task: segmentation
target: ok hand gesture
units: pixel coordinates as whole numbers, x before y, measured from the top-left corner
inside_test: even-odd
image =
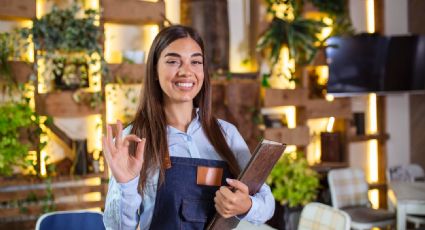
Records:
[[[103,152],[106,160],[116,181],[120,183],[125,183],[137,177],[139,174],[143,164],[144,149],[146,138],[141,139],[133,134],[122,137],[122,124],[118,119],[117,124],[118,132],[114,143],[112,135],[112,129],[110,125],[107,125],[107,135],[102,137],[103,148]],[[131,140],[137,142],[136,152],[134,156],[129,154],[129,146]]]

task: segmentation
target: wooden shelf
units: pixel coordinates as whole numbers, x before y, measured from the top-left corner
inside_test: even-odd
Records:
[[[348,136],[348,141],[351,142],[361,142],[365,141],[374,140],[376,139],[380,141],[387,140],[389,139],[389,135],[387,134],[370,134],[368,135],[362,135],[352,136]]]
[[[287,106],[300,106],[304,105],[308,98],[308,91],[305,89],[286,90],[282,89],[268,89],[265,89],[264,105],[262,106],[266,107]]]
[[[0,0],[0,18],[9,19],[32,19],[36,17],[36,1],[34,0]]]
[[[100,184],[87,184],[85,180],[91,178],[104,178],[103,172],[97,174],[90,174],[79,177],[75,176],[56,177],[52,178],[51,187],[54,198],[46,203],[44,197],[48,195],[46,182],[39,178],[25,178],[9,179],[14,183],[1,182],[0,191],[0,221],[0,225],[12,223],[14,219],[28,220],[32,217],[37,217],[43,213],[43,208],[47,205],[54,205],[56,210],[60,211],[93,208],[103,208],[105,201],[105,193],[107,186],[107,182],[101,179]],[[100,200],[92,201],[86,201],[82,197],[94,192],[101,193]],[[31,201],[27,200],[32,197],[36,197]],[[21,203],[18,207],[17,202]],[[22,211],[24,208],[25,212]]]
[[[141,25],[146,24],[160,24],[164,21],[165,13],[165,4],[163,1],[155,2],[151,2],[136,0],[101,0],[100,3],[102,9],[102,13],[101,17],[104,22]]]
[[[265,139],[267,139],[275,141],[284,143],[288,145],[306,146],[310,143],[309,128],[306,126],[299,126],[297,127],[292,129],[286,128],[267,128],[263,131],[263,135]]]
[[[311,165],[310,167],[314,170],[320,173],[326,173],[333,169],[336,169],[345,168],[349,166],[348,163],[344,162],[320,162],[322,163]]]
[[[142,83],[144,76],[145,76],[146,66],[145,64],[135,64],[123,63],[121,64],[108,64],[109,69],[112,76],[112,81],[113,83],[118,82],[129,84],[137,84]]]
[[[11,69],[11,74],[14,79],[16,82],[17,83],[28,83],[30,79],[31,74],[33,74],[32,63],[28,63],[23,61],[9,61],[8,64],[10,65]]]
[[[336,99],[332,102],[323,99],[307,100],[305,103],[305,115],[307,119],[322,118],[328,117],[343,118],[350,119],[352,116],[350,99],[342,98],[340,99]]]
[[[56,117],[79,117],[91,115],[96,114],[101,114],[104,108],[103,104],[95,108],[91,108],[90,106],[83,103],[76,103],[73,98],[74,91],[59,91],[50,93],[36,95],[36,111],[41,115],[46,115]],[[82,95],[90,96],[91,93],[82,93]]]

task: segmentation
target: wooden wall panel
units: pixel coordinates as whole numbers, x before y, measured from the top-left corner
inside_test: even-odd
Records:
[[[36,0],[0,0],[0,18],[13,19],[32,19],[36,17]]]
[[[425,28],[424,24],[425,20],[425,1],[423,0],[408,0],[408,29],[410,33],[417,34],[425,34]]]
[[[411,149],[410,158],[410,162],[420,164],[425,169],[425,146],[424,148],[425,139],[425,95],[421,94],[415,95],[410,95],[410,151]],[[403,154],[408,154],[407,152]]]

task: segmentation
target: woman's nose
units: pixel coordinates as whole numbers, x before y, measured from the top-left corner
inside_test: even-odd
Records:
[[[188,66],[184,64],[179,68],[178,75],[179,76],[184,76],[189,77],[187,76],[192,76],[193,74],[189,66]]]

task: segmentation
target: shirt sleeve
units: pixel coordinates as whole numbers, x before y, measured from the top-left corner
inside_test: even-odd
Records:
[[[139,217],[138,210],[140,206],[142,200],[140,195],[137,190],[139,176],[126,183],[118,183],[112,176],[109,183],[109,187],[106,200],[104,215],[103,219],[106,229],[124,229],[122,230],[131,229],[136,229],[139,221]]]
[[[118,183],[113,176],[111,176],[109,184],[104,213],[103,220],[106,229],[121,230],[125,230],[129,229],[133,230],[136,229],[139,222],[139,210],[142,200],[142,198],[138,192],[137,188],[138,186],[139,176],[125,183]],[[132,127],[127,127],[123,132],[123,136],[128,135]]]
[[[274,212],[275,206],[275,201],[269,186],[265,184],[263,184],[258,193],[251,196],[252,204],[251,208],[245,216],[238,218],[244,220],[257,225],[264,223],[272,217]],[[240,134],[235,126],[227,123],[225,130],[227,139],[230,147],[237,159],[241,169],[245,168],[250,159],[251,155],[250,151],[246,143],[243,138]]]

